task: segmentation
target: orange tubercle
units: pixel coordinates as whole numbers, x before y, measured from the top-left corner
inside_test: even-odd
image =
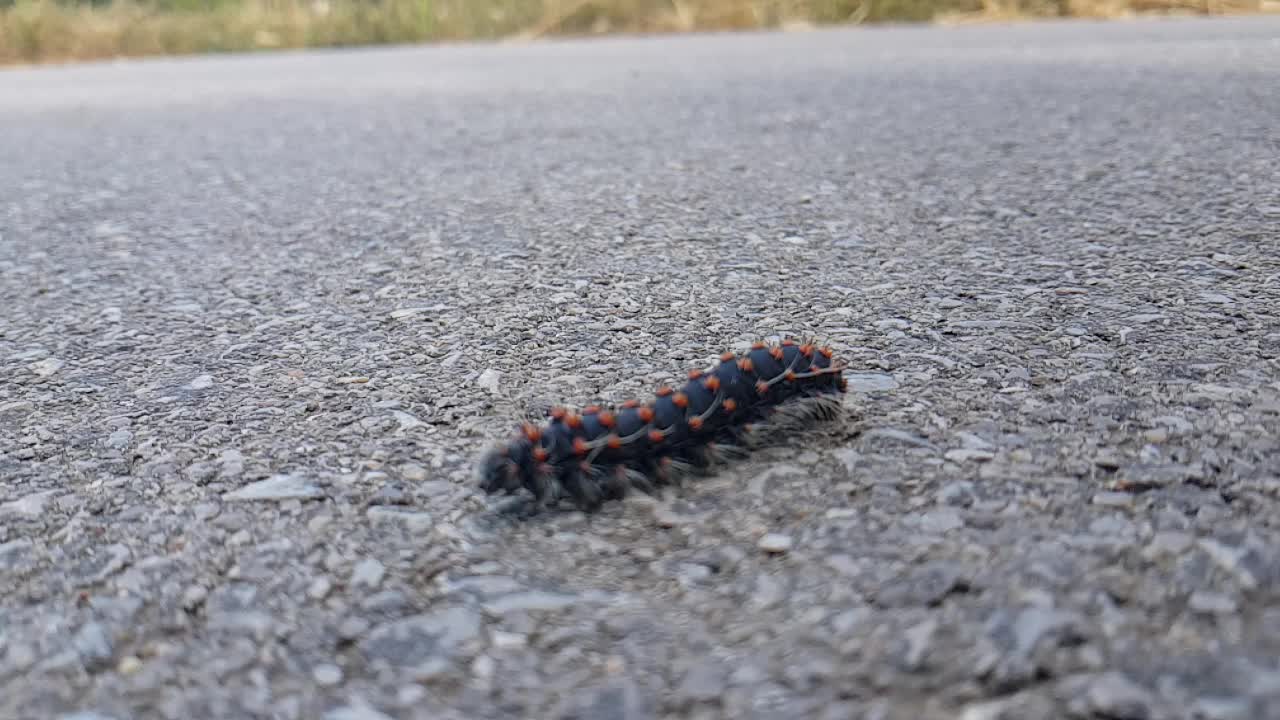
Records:
[[[675,406],[679,408],[685,408],[688,404],[688,397],[683,393],[675,393],[672,398],[672,401]]]
[[[610,434],[607,438],[607,444],[609,448],[614,449],[618,449],[622,447],[622,441],[620,437],[616,434]]]
[[[765,343],[760,341],[756,341],[751,346],[753,350],[758,350],[763,349],[767,346]]]
[[[813,346],[808,344],[800,346],[800,353],[806,357],[810,357],[813,352]]]
[[[565,423],[571,428],[578,429],[582,423],[581,417],[575,414],[570,414],[565,419]]]
[[[702,427],[704,422],[702,418],[694,416],[688,420],[688,424],[691,429],[695,431],[700,430]]]
[[[532,454],[534,459],[539,462],[545,462],[549,457],[549,453],[544,447],[535,447]]]
[[[755,386],[758,394],[763,395],[767,394],[769,390],[769,384],[763,381],[758,381]]]
[[[734,360],[737,356],[732,352],[724,352],[720,357],[721,362],[730,362]]]
[[[720,379],[716,376],[708,376],[704,382],[704,387],[708,390],[714,392],[720,388]]]
[[[640,404],[639,400],[631,399],[622,403],[621,408],[628,409],[638,407]]]
[[[784,358],[784,351],[779,347],[775,347],[770,350],[770,354],[775,360],[782,361]]]
[[[595,405],[591,405],[583,408],[580,414],[586,415],[595,414],[599,412],[600,407]]]
[[[692,380],[696,380],[702,377],[704,371],[700,369],[693,369],[688,372],[688,379]]]
[[[658,430],[651,430],[648,434],[648,438],[651,443],[655,444],[660,443],[664,439],[665,435],[662,431]]]
[[[818,350],[825,358],[830,359],[832,358],[834,353],[831,348],[827,347],[823,347]]]
[[[580,437],[574,439],[573,446],[574,452],[578,455],[585,455],[590,449],[586,440]]]
[[[725,411],[730,413],[734,412],[737,408],[737,404],[734,399],[730,398],[731,399],[725,399],[722,404]]]
[[[649,423],[653,420],[654,414],[652,409],[648,407],[642,407],[636,412],[641,421],[645,423]]]
[[[785,379],[789,382],[794,382],[796,379],[796,372],[788,370],[785,375]]]
[[[665,397],[672,394],[674,392],[672,388],[668,386],[662,386],[657,389],[656,394],[659,397]]]
[[[525,423],[522,427],[522,431],[526,439],[531,442],[537,442],[541,436],[541,431],[537,426],[531,423]]]
[[[598,420],[603,427],[610,428],[615,427],[616,419],[613,413],[606,411],[601,411],[598,416]]]
[[[556,420],[561,420],[566,417],[567,411],[565,408],[557,406],[552,408],[549,413],[550,417]]]
[[[743,372],[753,372],[753,364],[749,358],[744,358],[738,361],[738,368]]]

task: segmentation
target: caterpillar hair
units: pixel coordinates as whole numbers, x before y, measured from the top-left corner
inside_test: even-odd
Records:
[[[662,386],[648,404],[631,400],[611,409],[592,405],[575,412],[559,406],[547,411],[548,420],[542,427],[526,421],[512,440],[483,454],[477,466],[479,485],[486,494],[528,492],[534,497],[534,512],[566,497],[581,510],[592,513],[606,501],[624,498],[631,488],[652,495],[658,486],[678,484],[685,475],[708,472],[717,464],[741,456],[768,439],[839,417],[847,384],[830,348],[788,340],[774,346],[759,342],[742,355],[726,351],[713,368],[691,371],[683,387]]]

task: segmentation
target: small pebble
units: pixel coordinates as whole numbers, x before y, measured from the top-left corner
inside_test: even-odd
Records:
[[[369,620],[356,616],[348,618],[341,622],[337,628],[337,634],[339,638],[345,641],[351,641],[360,637],[370,629],[371,625]]]
[[[194,585],[187,588],[183,593],[182,602],[183,608],[189,611],[197,608],[204,603],[208,595],[208,591],[204,586],[198,585]]]
[[[920,527],[926,532],[942,534],[964,527],[965,522],[960,513],[949,507],[931,510],[920,516]]]
[[[1234,599],[1225,594],[1202,590],[1194,592],[1188,599],[1188,607],[1195,612],[1207,614],[1231,614],[1237,611],[1238,605]]]
[[[344,676],[342,669],[336,665],[327,663],[316,666],[312,672],[313,678],[317,684],[323,687],[331,687],[340,683]]]
[[[1155,559],[1166,556],[1177,556],[1191,548],[1195,541],[1195,537],[1188,533],[1173,531],[1163,531],[1155,534],[1143,551],[1143,558],[1148,559]]]
[[[320,600],[325,598],[330,592],[332,588],[332,582],[325,576],[321,576],[314,579],[309,586],[307,592],[308,597],[314,600]]]
[[[500,381],[501,373],[491,368],[484,370],[476,381],[477,386],[487,391],[494,396],[500,393]]]
[[[689,670],[685,675],[676,693],[683,702],[689,704],[716,701],[723,695],[727,677],[725,672],[720,666],[707,662],[702,662]]]
[[[1119,455],[1111,451],[1100,451],[1094,458],[1093,463],[1099,467],[1112,470],[1117,469],[1121,466],[1122,461]]]
[[[1134,500],[1133,495],[1122,492],[1105,491],[1096,493],[1092,499],[1092,504],[1104,507],[1112,507],[1123,508],[1132,507]]]
[[[777,554],[789,552],[793,545],[793,540],[791,536],[777,533],[768,533],[759,539],[757,546],[762,550],[768,553]]]
[[[48,358],[32,364],[29,367],[33,373],[40,377],[48,377],[58,372],[61,368],[65,366],[65,361],[54,358]]]
[[[493,677],[496,666],[492,658],[485,655],[481,655],[474,660],[472,664],[472,676],[482,679],[487,679]]]
[[[1152,696],[1150,692],[1118,672],[1113,671],[1101,675],[1094,679],[1087,690],[1086,699],[1095,716],[1109,718],[1123,718],[1127,720],[1145,720],[1151,717]]]
[[[995,454],[989,450],[960,448],[947,451],[944,456],[948,460],[957,463],[962,463],[971,461],[980,462],[986,461],[994,459]]]
[[[350,582],[352,586],[376,589],[381,583],[385,574],[385,566],[375,558],[366,558],[355,565],[352,571]]]
[[[492,632],[492,644],[495,649],[510,649],[523,647],[527,645],[528,641],[527,637],[522,634],[499,631]]]
[[[214,380],[212,376],[207,374],[203,374],[193,379],[187,386],[190,390],[201,390],[211,388],[214,384]]]
[[[419,464],[413,463],[408,463],[400,467],[401,478],[411,482],[422,482],[426,480],[428,476],[426,468]]]

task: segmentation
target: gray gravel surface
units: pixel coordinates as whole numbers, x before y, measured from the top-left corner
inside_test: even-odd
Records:
[[[0,88],[0,718],[109,718],[738,718],[1252,720],[1280,717],[1280,342],[1280,23],[1272,19],[877,30],[292,54],[4,71]],[[755,338],[818,335],[853,364],[849,416],[662,498],[614,503],[592,518],[566,511],[517,522],[477,493],[469,473],[476,454],[542,403],[625,400]]]

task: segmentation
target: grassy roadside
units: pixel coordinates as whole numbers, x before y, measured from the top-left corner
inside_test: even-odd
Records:
[[[0,0],[0,64],[37,63],[110,58],[272,49],[450,41],[628,32],[642,33],[745,29],[869,22],[1007,19],[1034,17],[1110,17],[1153,12],[1216,14],[1265,12],[1278,9],[1280,0],[90,0]]]

